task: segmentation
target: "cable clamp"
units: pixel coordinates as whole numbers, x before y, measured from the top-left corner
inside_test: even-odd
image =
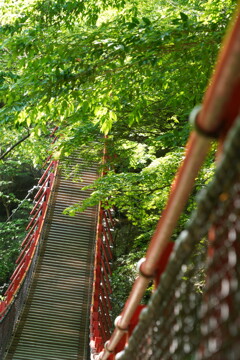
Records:
[[[137,264],[137,270],[140,276],[141,276],[145,278],[150,280],[154,278],[155,276],[155,274],[153,274],[149,275],[144,273],[141,268],[143,264],[146,260],[146,258],[143,258],[139,260]]]
[[[219,136],[220,131],[220,127],[214,130],[207,130],[202,128],[198,121],[198,116],[200,112],[202,109],[202,105],[198,105],[194,107],[189,116],[189,122],[193,127],[196,132],[200,135],[205,136],[203,137],[217,139]]]
[[[104,349],[109,353],[110,353],[110,354],[114,352],[114,350],[110,350],[108,347],[109,343],[109,339],[108,341],[106,341],[104,345]]]
[[[122,328],[119,324],[120,320],[121,322],[122,316],[120,315],[118,316],[117,316],[114,322],[115,328],[120,331],[124,332],[128,332],[128,327],[126,328]]]

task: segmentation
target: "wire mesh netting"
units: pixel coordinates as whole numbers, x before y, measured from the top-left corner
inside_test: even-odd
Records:
[[[37,257],[38,249],[35,253],[28,272],[20,289],[16,297],[10,306],[7,312],[4,317],[0,321],[0,359],[3,359],[5,351],[11,340],[12,334],[24,305],[27,295],[32,278],[32,276],[35,266]]]
[[[16,326],[24,307],[32,280],[38,259],[39,250],[41,246],[41,240],[45,235],[46,227],[42,230],[41,238],[36,247],[36,249],[29,268],[23,281],[21,285],[12,302],[4,315],[0,320],[0,360],[5,358],[7,348],[8,348],[11,342],[14,330]],[[49,203],[49,208],[51,208],[52,201],[53,195],[51,196]],[[54,194],[55,189],[53,189],[51,193]],[[34,230],[37,231],[37,228]]]
[[[165,272],[160,279],[160,285],[153,295],[147,308],[143,310],[140,316],[140,321],[124,351],[118,354],[117,360],[135,359],[188,360],[201,360],[205,359],[224,360],[240,360],[240,354],[240,224],[240,119],[238,119],[226,142],[224,155],[218,167],[214,178],[207,188],[203,190],[199,196],[197,209],[194,213],[189,223],[178,239]]]

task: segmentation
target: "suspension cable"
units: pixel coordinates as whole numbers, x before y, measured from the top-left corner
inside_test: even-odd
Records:
[[[24,203],[34,191],[34,190],[39,189],[40,186],[38,185],[34,185],[28,192],[26,196],[20,203],[12,212],[12,213],[5,221],[6,224],[15,214],[22,206]]]

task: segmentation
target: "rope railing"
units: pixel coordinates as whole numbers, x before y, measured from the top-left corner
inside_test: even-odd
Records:
[[[116,327],[111,337],[105,345],[105,349],[98,355],[98,359],[105,360],[117,353],[119,349],[118,345],[125,333],[129,330],[129,326],[138,308],[140,302],[150,279],[153,279],[158,271],[159,262],[169,256],[169,252],[167,250],[170,238],[191,191],[200,168],[209,150],[212,138],[217,137],[221,139],[225,137],[229,129],[234,122],[240,110],[240,80],[239,76],[240,70],[240,14],[238,9],[231,31],[226,39],[218,60],[217,66],[207,91],[201,108],[193,111],[191,115],[191,120],[194,124],[195,128],[190,137],[186,147],[186,156],[178,172],[173,184],[167,205],[160,219],[146,254],[146,258],[139,263],[139,275],[134,284],[131,292],[120,316],[115,323]]]

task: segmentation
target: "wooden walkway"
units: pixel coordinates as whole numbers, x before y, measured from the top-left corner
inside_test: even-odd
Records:
[[[93,166],[84,170],[81,184],[71,181],[64,175],[64,171],[58,172],[51,197],[51,203],[44,223],[43,236],[38,262],[25,306],[7,354],[4,360],[76,360],[89,360],[89,315],[91,299],[94,253],[98,212],[97,208],[87,210],[83,213],[70,217],[62,214],[63,210],[70,205],[82,200],[88,196],[90,191],[80,191],[81,187],[92,183],[97,177],[97,167]],[[71,167],[80,162],[74,158],[71,161]]]

